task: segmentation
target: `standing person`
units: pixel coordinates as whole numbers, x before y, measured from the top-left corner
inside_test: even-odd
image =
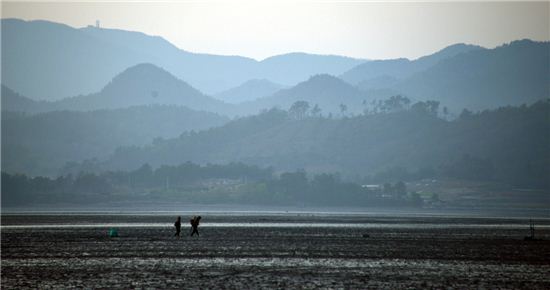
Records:
[[[192,228],[191,236],[193,236],[196,232],[197,236],[200,236],[198,230],[198,226],[200,222],[201,216],[194,216],[190,221]]]
[[[176,229],[175,237],[176,235],[179,239],[180,238],[181,226],[181,216],[178,216],[176,221],[174,225]]]

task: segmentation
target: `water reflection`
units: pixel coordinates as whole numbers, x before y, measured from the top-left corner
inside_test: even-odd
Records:
[[[201,223],[201,227],[215,227],[224,228],[237,227],[260,228],[349,228],[372,229],[388,228],[389,229],[457,229],[461,228],[484,229],[524,229],[526,225],[518,224],[484,224],[462,223],[314,223],[316,222],[304,223],[270,222],[251,222],[247,223],[239,222],[215,223],[206,223]],[[1,230],[8,229],[32,229],[55,228],[101,228],[110,227],[133,228],[140,228],[144,227],[149,228],[170,228],[174,225],[166,223],[88,223],[82,224],[36,224],[14,225],[4,225],[0,226]],[[537,229],[550,229],[550,225],[538,225]]]

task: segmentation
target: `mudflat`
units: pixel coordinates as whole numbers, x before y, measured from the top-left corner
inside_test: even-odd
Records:
[[[174,238],[175,215],[151,214],[122,214],[22,215],[2,215],[1,250],[1,285],[3,289],[26,288],[185,288],[245,289],[274,288],[334,288],[354,289],[375,288],[506,288],[550,289],[550,221],[546,219],[536,220],[536,241],[527,241],[523,238],[529,234],[529,221],[525,219],[447,217],[409,217],[348,215],[284,214],[256,215],[224,214],[204,215],[199,230],[200,236],[190,237],[189,217],[182,216],[182,238]],[[118,237],[108,237],[109,227],[118,229]]]

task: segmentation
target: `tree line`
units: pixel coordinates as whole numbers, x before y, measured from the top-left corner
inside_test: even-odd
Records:
[[[203,166],[188,162],[177,166],[163,166],[153,169],[148,163],[133,171],[109,171],[100,173],[82,172],[75,175],[70,174],[56,178],[40,177],[30,177],[23,174],[10,174],[2,171],[2,205],[7,206],[36,205],[61,203],[86,204],[97,202],[122,201],[130,202],[141,200],[153,201],[158,200],[197,203],[273,205],[318,206],[377,206],[381,205],[396,206],[418,206],[422,204],[417,195],[408,192],[403,182],[397,182],[393,186],[389,183],[377,190],[373,190],[359,184],[342,180],[339,175],[326,173],[309,176],[304,170],[289,172],[275,173],[272,168],[261,168],[240,163],[221,165],[208,164]]]
[[[391,113],[407,110],[428,114],[435,116],[440,116],[446,119],[450,116],[450,110],[445,106],[440,108],[440,102],[432,100],[413,102],[407,97],[400,95],[395,95],[385,99],[375,99],[370,101],[364,100],[362,101],[363,111],[363,115],[367,115]],[[308,101],[300,100],[293,103],[287,110],[289,118],[297,120],[301,120],[310,117],[323,117],[322,108],[317,104],[311,105]],[[339,103],[340,117],[353,117],[353,114],[347,115],[348,106],[344,103]],[[332,118],[333,114],[329,114],[325,117]]]

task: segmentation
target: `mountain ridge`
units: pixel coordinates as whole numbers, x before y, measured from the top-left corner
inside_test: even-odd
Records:
[[[173,138],[192,130],[198,131],[222,125],[230,120],[226,117],[208,112],[194,110],[181,106],[155,105],[143,105],[124,108],[112,109],[103,109],[91,111],[53,111],[30,115],[2,110],[2,170],[13,172],[24,172],[33,175],[55,176],[67,162],[78,162],[88,159],[104,160],[114,153],[115,149],[121,146],[141,146],[153,143],[164,138]]]
[[[251,79],[238,86],[222,92],[218,93],[213,96],[218,99],[229,103],[236,104],[268,96],[283,88],[283,85],[272,82],[266,79]]]
[[[319,74],[310,77],[308,80],[303,81],[292,87],[280,90],[269,96],[246,102],[240,104],[240,111],[244,110],[250,113],[259,111],[263,109],[269,109],[273,107],[278,107],[284,109],[288,109],[295,101],[307,101],[311,107],[318,105],[322,111],[320,113],[336,115],[341,113],[340,104],[344,104],[350,113],[361,113],[363,110],[363,102],[369,99],[367,94],[357,89],[351,85],[334,76],[326,74]]]
[[[418,64],[422,59],[411,61],[404,59],[385,61],[373,61],[356,67],[340,76],[355,85],[374,99],[384,99],[396,94],[400,94],[415,100],[435,100],[457,113],[463,109],[476,110],[492,109],[501,106],[510,105],[531,104],[537,101],[550,97],[550,42],[544,42],[528,40],[518,40],[490,49],[461,45],[450,47],[447,52],[451,51],[451,56],[445,54],[445,49],[439,52],[445,55],[439,57],[423,58],[424,63]]]
[[[412,60],[405,58],[401,58],[385,60],[373,60],[359,65],[342,74],[339,77],[348,82],[355,85],[359,84],[362,81],[366,81],[372,78],[386,76],[398,79],[404,78],[427,68],[444,59],[449,58],[462,53],[474,50],[486,49],[476,45],[469,45],[462,43],[458,43],[446,47],[432,54],[420,57],[416,59]]]
[[[364,61],[347,57],[314,55],[305,53],[274,56],[268,60],[260,61],[240,56],[227,56],[189,52],[178,48],[160,36],[152,36],[139,32],[132,32],[124,30],[89,27],[79,28],[48,21],[27,21],[11,18],[2,18],[2,53],[11,57],[3,57],[3,84],[34,100],[56,100],[76,95],[93,93],[119,72],[138,63],[148,62],[164,68],[174,75],[207,94],[212,94],[235,87],[250,79],[257,78],[266,78],[284,85],[292,85],[314,74],[323,72],[338,74]],[[316,59],[324,61],[315,67],[296,64],[296,60],[317,63]],[[35,43],[42,43],[38,48]],[[44,51],[49,52],[45,57]]]
[[[513,107],[509,106],[474,114],[465,114],[456,120],[448,121],[415,105],[409,109],[388,113],[380,113],[344,118],[309,117],[297,120],[284,111],[273,109],[260,114],[231,121],[223,126],[192,134],[187,134],[152,145],[139,148],[121,148],[104,165],[109,169],[135,169],[145,163],[155,166],[189,161],[203,164],[214,162],[243,162],[260,166],[272,166],[278,170],[293,170],[304,169],[310,172],[340,172],[347,175],[360,174],[368,175],[399,167],[414,171],[427,167],[449,166],[466,155],[487,165],[487,169],[499,168],[487,173],[490,178],[526,180],[535,178],[541,183],[547,175],[550,156],[547,150],[550,140],[545,133],[550,129],[550,99],[527,106]],[[526,165],[534,172],[526,174]]]
[[[25,97],[26,103],[30,103],[27,107],[29,113],[67,110],[80,111],[91,111],[101,109],[113,109],[144,105],[169,105],[184,106],[194,110],[211,112],[230,115],[234,108],[230,105],[205,95],[185,82],[174,76],[164,69],[149,63],[143,63],[128,68],[118,74],[103,87],[100,91],[87,95],[74,96],[51,102],[42,101],[38,102]],[[2,101],[7,107],[20,106],[16,105],[24,100],[16,100],[11,96],[7,99],[2,96]],[[10,100],[17,103],[9,104]]]
[[[517,40],[497,47],[493,49],[470,51],[442,60],[433,66],[400,82],[392,88],[418,100],[435,99],[457,111],[466,108],[472,110],[484,110],[506,105],[513,105],[530,104],[550,97],[550,46],[550,42],[542,42],[527,40]]]

